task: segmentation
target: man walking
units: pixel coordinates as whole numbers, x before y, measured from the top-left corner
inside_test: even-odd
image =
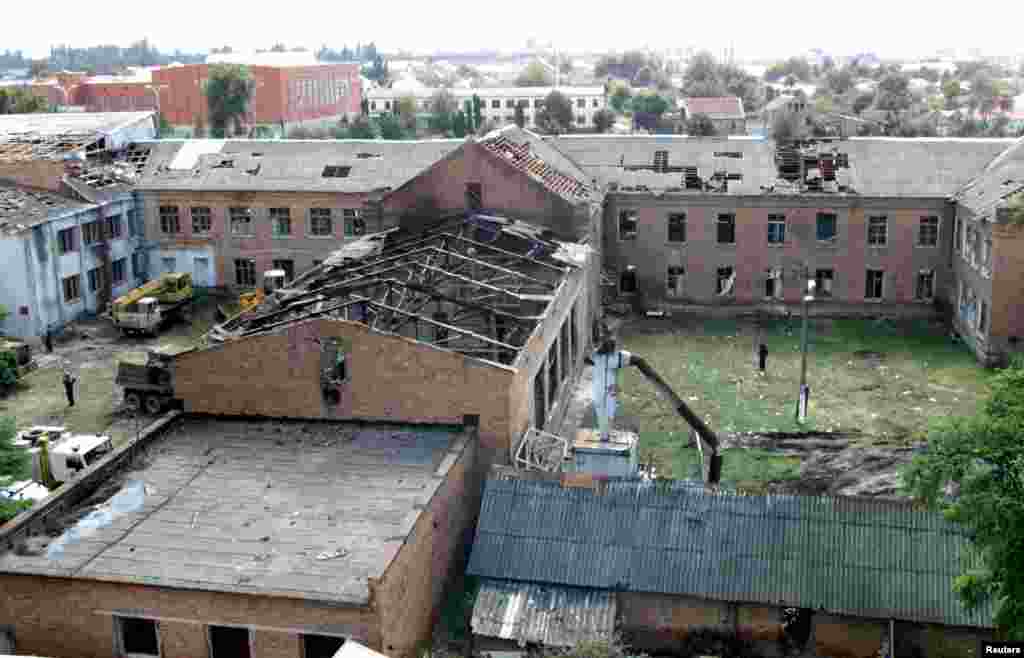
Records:
[[[74,407],[75,401],[75,386],[77,379],[72,373],[69,367],[66,366],[63,373],[63,382],[69,405],[69,407]]]
[[[47,353],[53,354],[53,342],[52,329],[48,326],[44,336],[44,343]]]

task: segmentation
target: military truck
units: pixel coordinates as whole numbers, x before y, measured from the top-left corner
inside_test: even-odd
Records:
[[[155,335],[163,328],[175,320],[191,321],[191,309],[194,298],[191,274],[178,272],[164,274],[115,300],[111,306],[110,316],[115,326],[125,334],[142,334]]]

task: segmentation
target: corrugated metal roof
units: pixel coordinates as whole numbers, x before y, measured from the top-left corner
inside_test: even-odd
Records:
[[[859,616],[991,628],[991,609],[966,612],[952,591],[952,581],[967,558],[968,541],[960,527],[931,512],[916,510],[905,504],[877,500],[791,496],[750,496],[712,492],[683,483],[611,479],[600,494],[585,488],[563,488],[556,482],[488,479],[468,573],[481,577],[604,589],[686,595],[712,599],[792,606]]]
[[[610,639],[615,629],[617,606],[615,595],[608,590],[541,585],[498,580],[483,579],[474,607],[471,624],[474,634],[517,641],[521,644],[538,643],[548,646],[573,646],[582,641]]]
[[[988,216],[1010,196],[1024,189],[1024,138],[1018,140],[990,163],[985,170],[959,190],[957,197],[958,202],[980,216]]]

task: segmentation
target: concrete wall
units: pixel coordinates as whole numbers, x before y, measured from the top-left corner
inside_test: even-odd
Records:
[[[21,235],[0,240],[0,256],[7,265],[0,281],[0,302],[8,308],[10,315],[2,324],[3,332],[26,339],[41,336],[48,326],[62,326],[84,315],[101,311],[101,290],[89,291],[88,270],[102,267],[102,260],[92,247],[82,244],[82,225],[95,220],[119,215],[121,219],[121,238],[109,241],[111,263],[124,258],[125,279],[111,289],[114,297],[132,290],[136,283],[132,267],[132,255],[138,247],[139,238],[130,234],[129,214],[134,210],[134,197],[127,195],[115,201],[67,213],[35,227]],[[81,298],[70,303],[64,300],[62,280],[72,275],[80,275]],[[72,227],[76,234],[77,250],[60,255],[58,233]]]
[[[989,334],[989,339],[992,345],[1000,354],[1019,353],[1024,350],[1024,228],[1005,223],[993,226],[992,283],[993,296],[991,306],[991,328]]]
[[[375,333],[356,321],[313,320],[290,326],[278,333],[241,339],[208,350],[189,353],[178,358],[175,365],[175,394],[183,400],[186,411],[244,415],[304,418],[369,419],[394,421],[454,423],[467,414],[480,415],[481,441],[484,449],[508,452],[509,439],[509,391],[516,375],[514,369],[488,363],[402,337]],[[342,385],[339,404],[329,406],[322,396],[320,378],[321,356],[317,338],[338,337],[350,343],[347,358],[348,381]]]
[[[255,259],[256,285],[262,285],[262,273],[271,269],[274,259],[294,260],[295,275],[312,267],[314,260],[323,260],[347,239],[352,240],[359,236],[345,236],[344,208],[361,211],[368,234],[384,228],[373,211],[366,209],[367,196],[363,194],[283,193],[142,192],[145,228],[151,251],[151,265],[159,268],[160,258],[171,257],[177,258],[179,271],[196,271],[195,258],[210,258],[210,286],[234,288],[236,280],[234,259]],[[253,211],[252,236],[235,236],[230,231],[229,207],[250,207]],[[312,236],[309,231],[310,208],[331,208],[333,220],[333,233],[328,236]],[[290,208],[292,231],[291,236],[273,236],[269,208]],[[159,210],[164,205],[177,206],[181,232],[175,235],[161,233]],[[191,212],[192,207],[209,207],[211,211],[211,228],[208,235],[194,233]]]
[[[835,198],[830,206],[815,205],[815,199],[766,199],[723,196],[677,197],[611,193],[606,203],[604,234],[605,267],[617,274],[630,265],[635,267],[640,288],[653,299],[666,299],[666,278],[668,266],[683,266],[686,271],[683,294],[675,301],[728,304],[749,304],[765,301],[765,270],[783,268],[783,302],[799,302],[803,288],[802,266],[834,270],[833,302],[864,304],[866,268],[885,270],[884,305],[928,304],[914,299],[916,275],[920,269],[934,269],[937,291],[949,286],[951,279],[947,255],[952,231],[945,202],[937,200],[851,201]],[[918,218],[925,215],[940,216],[940,238],[937,247],[917,246]],[[867,216],[884,215],[888,216],[888,244],[883,248],[867,246]],[[831,243],[818,243],[815,231],[816,215],[819,211],[837,214],[837,239]],[[716,220],[720,213],[736,213],[735,245],[718,244]],[[734,296],[730,299],[716,296],[717,271],[718,267],[734,267],[737,274]],[[786,218],[786,241],[781,245],[769,245],[767,238],[768,215],[782,213]],[[621,210],[635,210],[638,214],[638,230],[636,240],[620,240],[618,221]],[[668,214],[686,213],[686,243],[668,242]]]

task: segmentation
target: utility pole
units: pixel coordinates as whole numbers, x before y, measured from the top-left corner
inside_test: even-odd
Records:
[[[806,382],[807,364],[809,303],[814,300],[814,294],[815,283],[809,276],[809,269],[805,264],[803,275],[805,283],[805,290],[802,300],[802,322],[801,345],[801,374],[796,417],[797,423],[805,423],[809,402],[809,390]]]

